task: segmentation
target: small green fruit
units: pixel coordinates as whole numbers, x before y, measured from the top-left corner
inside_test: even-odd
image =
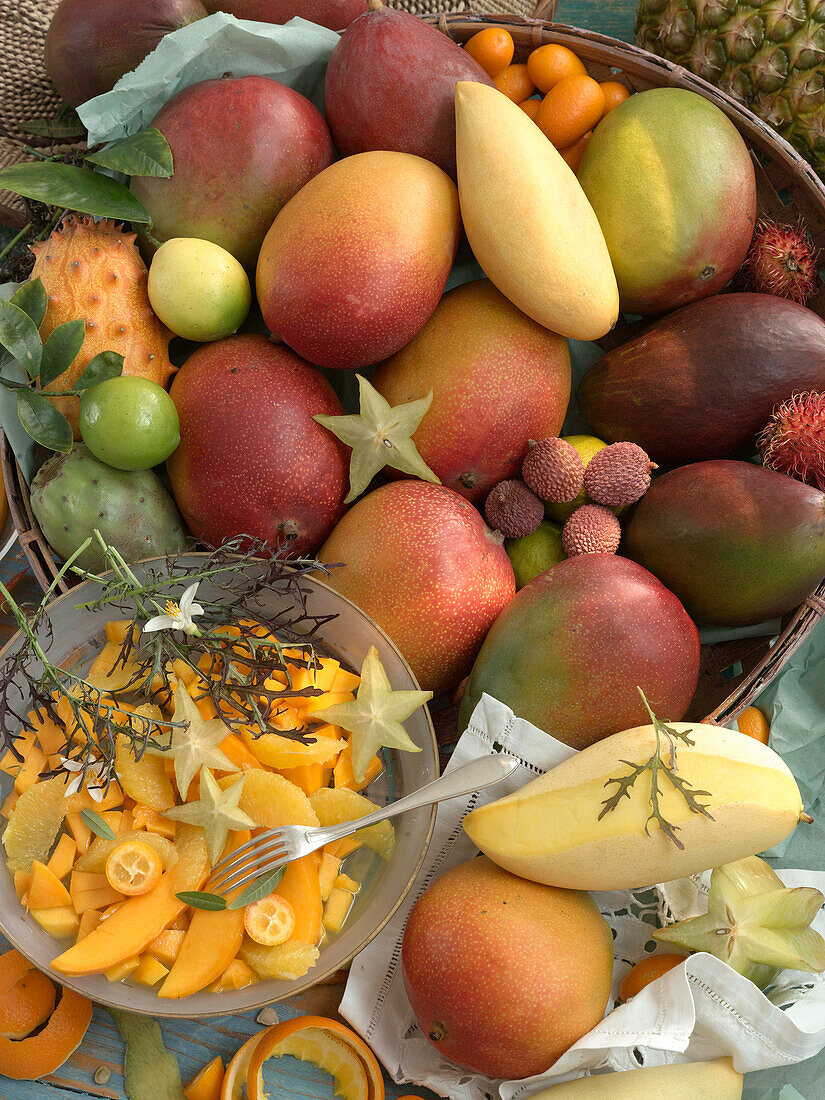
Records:
[[[246,272],[236,258],[217,244],[196,238],[174,238],[161,245],[152,261],[148,278],[148,296],[153,309],[162,322],[176,335],[196,342],[211,342],[234,334],[248,315],[251,303],[251,288]]]
[[[110,466],[122,470],[145,470],[162,463],[176,448],[180,440],[178,412],[166,389],[147,379],[127,375],[109,379],[86,391],[81,398],[79,420],[82,439],[95,457]]]
[[[593,436],[587,435],[572,435],[562,438],[578,452],[586,469],[588,464],[595,454],[607,446],[606,442]],[[577,508],[587,503],[587,497],[583,489],[573,501],[565,503],[546,503],[545,512],[549,518],[559,523],[564,523]]]
[[[562,532],[560,526],[544,520],[534,532],[521,538],[505,540],[505,548],[510,558],[515,574],[517,589],[521,589],[533,579],[567,557],[562,548]]]

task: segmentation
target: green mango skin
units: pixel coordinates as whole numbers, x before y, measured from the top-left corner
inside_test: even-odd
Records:
[[[741,266],[750,244],[756,218],[756,186],[754,169],[746,144],[728,117],[714,103],[697,93],[675,88],[658,88],[634,94],[607,115],[596,128],[584,154],[577,177],[599,220],[615,270],[622,311],[644,315],[668,310],[719,292]]]
[[[650,573],[625,557],[603,554],[583,554],[561,562],[522,588],[496,619],[475,662],[462,699],[458,729],[464,729],[483,692],[506,704],[518,715],[577,750],[613,734],[650,721],[637,688],[641,686],[656,714],[666,720],[679,721],[687,711],[698,681],[700,651],[698,631],[678,599]]]
[[[788,476],[746,462],[717,460],[680,467],[656,479],[636,509],[625,531],[624,552],[648,569],[677,594],[696,621],[710,625],[743,626],[780,616],[795,609],[825,576],[825,494]]]

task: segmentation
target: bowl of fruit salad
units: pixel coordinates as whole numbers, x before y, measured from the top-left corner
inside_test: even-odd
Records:
[[[346,964],[389,921],[419,870],[432,832],[434,807],[417,810],[356,833],[224,896],[210,890],[211,867],[264,829],[288,825],[328,825],[354,820],[432,781],[438,774],[437,745],[424,694],[399,650],[371,619],[307,568],[218,552],[125,566],[110,547],[105,560],[115,571],[97,575],[21,622],[23,628],[0,653],[0,713],[6,745],[0,764],[1,855],[0,928],[12,945],[63,984],[107,1006],[159,1016],[211,1016],[255,1009],[301,992]],[[393,718],[375,722],[390,698]],[[387,721],[398,726],[387,738]]]

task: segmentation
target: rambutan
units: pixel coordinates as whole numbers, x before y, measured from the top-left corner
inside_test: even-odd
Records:
[[[825,492],[825,393],[807,392],[792,396],[789,400],[776,407],[766,427],[760,434],[757,441],[765,466],[813,486]]]
[[[801,217],[794,225],[780,224],[770,219],[763,219],[758,223],[741,272],[748,290],[770,294],[804,304],[819,291],[820,285],[818,267],[819,253]]]

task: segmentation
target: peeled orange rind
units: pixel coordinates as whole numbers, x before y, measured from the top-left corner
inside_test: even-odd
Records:
[[[242,1100],[244,1087],[246,1083],[250,1061],[257,1046],[266,1036],[267,1031],[262,1031],[252,1037],[240,1048],[227,1066],[220,1092],[220,1100]]]
[[[0,956],[0,1036],[13,1040],[23,1039],[50,1016],[55,1007],[55,990],[51,981],[16,951],[10,951]]]

